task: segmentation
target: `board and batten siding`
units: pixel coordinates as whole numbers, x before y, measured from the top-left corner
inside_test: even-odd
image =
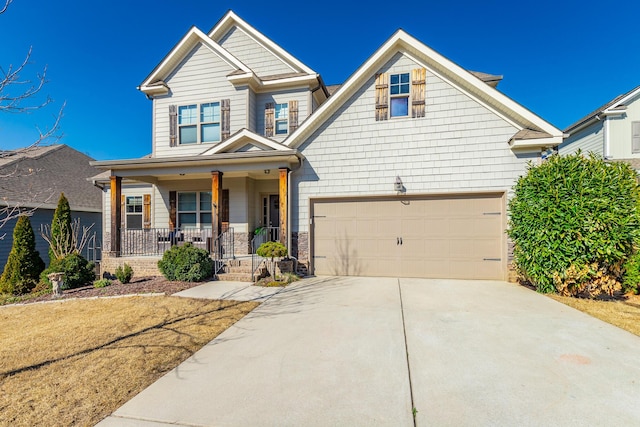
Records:
[[[292,73],[297,71],[288,65],[276,56],[238,27],[232,27],[218,42],[219,44],[252,70],[258,77],[262,77],[283,74]]]
[[[604,154],[604,130],[603,125],[604,121],[598,121],[584,129],[572,134],[559,145],[558,152],[561,155],[568,155],[573,154],[579,150],[584,154],[593,153],[602,158]]]
[[[424,118],[393,118],[383,121],[375,122],[375,79],[374,75],[319,128],[300,148],[306,159],[302,168],[292,174],[293,207],[292,232],[309,232],[309,199],[317,197],[381,195],[394,195],[395,176],[400,176],[408,195],[463,192],[510,191],[517,178],[526,172],[527,162],[539,158],[539,152],[516,153],[509,148],[508,140],[519,130],[483,105],[427,69],[426,78],[426,113]],[[421,66],[404,55],[396,54],[379,72],[406,73]]]
[[[298,126],[307,118],[310,113],[309,108],[309,89],[300,89],[298,90],[264,93],[256,95],[256,133],[265,136],[265,107],[267,103],[273,103],[275,104],[288,103],[293,100],[298,102]],[[274,135],[269,138],[281,142],[289,135]]]
[[[634,153],[632,147],[632,122],[640,122],[640,94],[626,103],[626,107],[625,114],[620,117],[608,117],[609,124],[610,152],[612,159],[621,159],[640,158],[640,152]]]
[[[235,69],[204,45],[198,44],[166,80],[167,84],[170,88],[170,94],[154,98],[154,156],[159,157],[168,157],[192,155],[200,154],[215,143],[170,146],[169,111],[169,106],[174,105],[178,106],[220,101],[224,99],[230,99],[230,133],[232,134],[243,128],[247,127],[247,116],[248,88],[235,88],[228,80],[226,76]]]

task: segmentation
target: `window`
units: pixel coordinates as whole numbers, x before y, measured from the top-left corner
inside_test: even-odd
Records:
[[[632,152],[635,153],[640,153],[640,121],[636,121],[632,122]]]
[[[202,229],[211,228],[212,224],[212,197],[211,192],[178,192],[177,211],[178,227],[184,230],[191,228]]]
[[[142,213],[143,209],[142,196],[127,196],[125,204],[126,228],[131,229],[142,229],[143,217]]]
[[[402,74],[394,74],[390,75],[390,83],[389,87],[390,91],[390,117],[407,117],[409,113],[408,105],[409,107],[410,81],[410,73],[404,73]]]
[[[199,105],[195,104],[178,107],[179,144],[185,145],[201,143],[216,142],[220,141],[220,126],[221,122],[220,103],[215,101],[214,103],[204,103]]]
[[[275,104],[275,135],[286,135],[288,132],[288,119],[289,115],[288,108],[288,103],[283,103],[281,104]]]

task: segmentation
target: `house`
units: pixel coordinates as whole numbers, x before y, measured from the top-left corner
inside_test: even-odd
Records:
[[[11,213],[14,218],[6,222],[0,229],[0,266],[2,272],[12,246],[13,230],[16,220],[15,214],[21,211],[30,213],[30,219],[36,238],[36,248],[44,261],[48,266],[48,244],[40,234],[41,226],[51,224],[60,194],[64,193],[69,202],[72,213],[72,219],[79,218],[81,226],[91,227],[91,234],[95,233],[99,241],[102,231],[102,193],[88,180],[100,171],[89,165],[93,159],[64,144],[56,144],[9,151],[0,151],[0,202],[1,218],[7,218],[7,213]],[[93,251],[86,255],[93,259],[97,254]]]
[[[137,255],[161,254],[170,245],[187,241],[212,251],[217,258],[250,254],[261,240],[274,239],[283,242],[302,267],[314,274],[507,279],[509,264],[506,205],[514,180],[525,173],[528,161],[540,161],[542,151],[562,143],[562,132],[497,90],[501,76],[467,71],[399,29],[340,86],[327,87],[318,73],[308,67],[230,11],[207,33],[192,27],[138,87],[153,102],[152,154],[145,158],[92,162],[95,166],[108,172],[105,197],[105,244],[110,248],[102,263],[105,271]]]
[[[563,130],[568,135],[563,143],[559,145],[558,151],[561,155],[574,153],[579,150],[585,153],[593,153],[602,158],[613,161],[623,161],[629,163],[636,169],[640,169],[640,85],[630,91],[615,98]]]

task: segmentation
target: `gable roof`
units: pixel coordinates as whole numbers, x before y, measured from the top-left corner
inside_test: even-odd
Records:
[[[237,132],[225,141],[214,146],[202,152],[201,155],[209,155],[223,153],[230,153],[249,145],[253,145],[264,151],[270,151],[274,150],[281,151],[288,151],[289,148],[277,142],[248,130],[245,128]]]
[[[618,115],[623,113],[626,108],[626,103],[636,96],[640,94],[640,85],[628,92],[620,95],[583,117],[569,126],[563,131],[566,133],[572,133],[587,126],[593,122],[599,120],[601,115]]]
[[[0,205],[16,206],[34,208],[48,208],[55,209],[60,193],[64,192],[73,211],[102,212],[101,191],[92,185],[87,179],[95,175],[101,171],[89,165],[92,158],[64,144],[43,146],[20,150],[0,152]]]
[[[226,14],[214,26],[208,33],[209,37],[216,42],[219,42],[224,35],[235,26],[239,28],[259,44],[286,63],[295,72],[316,75],[317,73],[293,56],[238,16],[232,10],[228,10]]]
[[[484,77],[492,81],[498,80],[501,76],[480,75],[471,73],[433,50],[402,30],[398,30],[359,68],[355,71],[339,89],[291,135],[283,142],[294,149],[299,146],[317,129],[370,78],[388,61],[398,52],[408,56],[417,63],[421,64],[443,79],[450,82],[521,130],[528,129],[548,135],[548,137],[535,139],[536,144],[549,146],[561,144],[563,135],[561,131],[552,125],[500,92],[482,78]],[[520,139],[516,133],[509,144],[514,148],[521,146],[533,147],[533,141],[525,145],[517,143]]]
[[[168,93],[168,88],[164,81],[169,75],[192,50],[199,42],[204,45],[235,69],[233,74],[240,74],[253,73],[250,69],[227,51],[216,43],[194,25],[172,49],[141,84],[138,89],[150,95],[164,93]]]

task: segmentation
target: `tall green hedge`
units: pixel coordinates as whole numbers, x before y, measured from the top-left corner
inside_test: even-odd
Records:
[[[2,274],[0,277],[0,292],[4,293],[19,294],[23,294],[29,292],[37,285],[40,273],[44,270],[45,265],[36,249],[35,236],[28,216],[24,215],[19,217],[14,228],[13,235],[13,244]]]
[[[628,164],[607,162],[593,155],[585,157],[578,153],[570,156],[555,156],[538,166],[530,165],[527,174],[519,179],[514,189],[515,193],[509,204],[510,216],[508,234],[515,244],[514,251],[515,264],[523,278],[533,284],[541,292],[559,292],[571,295],[578,295],[583,292],[593,296],[601,291],[611,293],[613,287],[620,285],[625,262],[632,254],[640,236],[640,194],[636,173]]]
[[[59,246],[58,250],[60,257],[72,252],[73,247],[72,238],[72,232],[71,223],[72,223],[70,206],[67,199],[63,193],[61,193],[52,221],[51,228],[51,238],[52,244],[56,244],[57,241]],[[58,258],[50,246],[49,251],[49,255],[50,263]]]

